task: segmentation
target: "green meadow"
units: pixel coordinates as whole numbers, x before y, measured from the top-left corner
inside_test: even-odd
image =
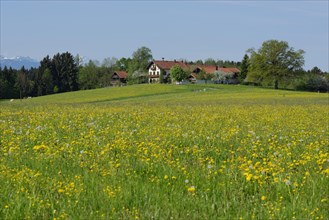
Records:
[[[218,85],[168,85],[153,84],[109,88],[72,92],[20,100],[0,100],[0,219],[328,219],[329,201],[329,116],[328,112],[329,94],[266,89],[246,86]]]

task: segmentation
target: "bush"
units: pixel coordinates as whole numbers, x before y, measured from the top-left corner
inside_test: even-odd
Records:
[[[328,77],[320,75],[314,74],[308,74],[305,78],[301,79],[296,85],[296,90],[308,91],[321,92],[328,92],[329,90],[329,82]]]

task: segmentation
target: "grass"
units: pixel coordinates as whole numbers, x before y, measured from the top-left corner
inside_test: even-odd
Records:
[[[271,90],[244,86],[204,85],[140,85],[115,88],[110,88],[59,94],[29,99],[0,102],[0,190],[0,219],[20,219],[24,218],[41,219],[171,219],[294,219],[328,219],[329,151],[328,104],[328,94]]]

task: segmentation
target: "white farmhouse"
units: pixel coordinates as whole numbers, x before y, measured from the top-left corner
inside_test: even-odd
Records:
[[[154,60],[150,62],[147,68],[148,70],[149,77],[149,81],[150,83],[157,82],[160,80],[160,75],[162,70],[163,78],[166,79],[170,76],[170,70],[174,65],[178,65],[179,66],[185,70],[189,69],[189,65],[183,62],[174,60],[175,61],[169,61],[161,60],[163,61],[158,60]]]

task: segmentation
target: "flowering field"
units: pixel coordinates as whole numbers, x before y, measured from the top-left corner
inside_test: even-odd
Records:
[[[140,85],[124,87],[75,92],[11,102],[7,100],[0,101],[0,219],[195,219],[329,219],[329,133],[328,94],[302,93],[235,86],[210,86]]]

